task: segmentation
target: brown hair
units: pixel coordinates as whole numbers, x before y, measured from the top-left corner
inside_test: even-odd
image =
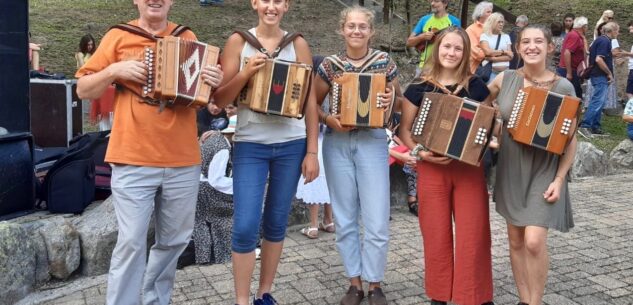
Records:
[[[368,23],[372,32],[374,32],[374,25],[375,15],[374,11],[368,9],[364,7],[357,5],[353,5],[342,10],[339,16],[339,29],[336,31],[341,34],[347,20],[348,15],[354,12],[356,12],[366,15]]]
[[[437,34],[431,56],[425,64],[422,72],[418,80],[413,82],[423,82],[426,80],[437,80],[441,69],[443,69],[439,61],[439,47],[445,37],[450,33],[455,33],[461,37],[464,45],[463,48],[463,56],[459,65],[457,68],[457,76],[458,84],[468,90],[469,81],[472,75],[470,68],[470,41],[467,33],[462,28],[451,26],[442,30]]]

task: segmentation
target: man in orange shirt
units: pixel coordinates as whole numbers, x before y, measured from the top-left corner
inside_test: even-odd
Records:
[[[480,38],[483,31],[483,25],[488,17],[490,16],[493,10],[493,5],[491,2],[483,1],[475,6],[472,17],[474,22],[466,29],[467,34],[468,34],[471,46],[470,63],[470,67],[471,73],[475,73],[476,70],[485,57],[485,55],[483,51],[479,45]]]
[[[146,82],[149,70],[143,62],[144,48],[155,46],[154,40],[120,29],[112,29],[106,33],[99,47],[89,61],[75,74],[78,78],[77,93],[82,100],[99,98],[110,84],[115,83],[119,86],[115,95],[113,125],[105,160],[113,166],[111,183],[113,200],[119,228],[118,239],[112,255],[108,280],[106,303],[110,305],[141,304],[141,290],[143,304],[169,304],[178,258],[189,242],[193,228],[199,181],[201,156],[197,140],[196,109],[177,105],[166,108],[160,113],[158,106],[147,104],[141,100],[141,88]],[[139,12],[139,18],[128,23],[156,36],[169,36],[178,26],[166,19],[174,0],[133,0]],[[219,66],[201,68],[202,80],[214,87],[218,86],[223,78]],[[155,215],[155,243],[152,247],[146,264],[147,232],[152,214]],[[196,36],[187,29],[178,37],[195,40]]]

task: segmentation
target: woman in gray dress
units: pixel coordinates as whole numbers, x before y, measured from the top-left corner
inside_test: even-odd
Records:
[[[494,197],[497,212],[506,219],[508,233],[511,263],[515,281],[520,298],[520,305],[541,305],[549,266],[549,260],[547,246],[547,235],[550,228],[566,233],[573,225],[572,214],[567,182],[568,172],[573,162],[576,149],[576,138],[572,139],[562,157],[541,149],[517,143],[509,137],[505,124],[510,116],[514,101],[519,89],[530,86],[541,87],[551,91],[566,95],[575,95],[573,86],[567,79],[559,77],[546,68],[547,56],[554,50],[551,33],[546,27],[529,25],[519,32],[517,42],[517,50],[526,65],[518,70],[509,70],[497,76],[489,86],[491,99],[497,98],[501,118],[504,122],[501,132],[501,143],[497,167],[497,176]]]

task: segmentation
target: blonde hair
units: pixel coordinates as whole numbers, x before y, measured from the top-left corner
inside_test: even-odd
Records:
[[[505,20],[504,16],[500,13],[499,12],[495,12],[490,15],[485,22],[483,26],[483,32],[489,35],[493,35],[492,31],[497,25],[499,21],[504,21],[505,23]],[[502,30],[499,34],[503,34]]]
[[[449,33],[454,33],[462,38],[463,46],[463,56],[460,63],[457,68],[456,77],[459,85],[468,90],[468,85],[472,74],[470,70],[470,41],[467,32],[461,28],[453,26],[451,26],[440,31],[437,35],[434,43],[434,47],[431,55],[425,64],[422,72],[418,80],[414,81],[414,83],[419,83],[431,80],[437,80],[440,74],[441,69],[443,68],[439,60],[439,54],[440,46],[443,40]]]
[[[336,31],[340,34],[342,34],[343,29],[347,20],[347,18],[350,14],[355,12],[363,14],[367,17],[367,21],[369,25],[372,32],[374,32],[374,25],[375,15],[374,11],[368,9],[364,7],[357,5],[352,5],[354,6],[348,7],[341,11],[339,18],[339,29]]]

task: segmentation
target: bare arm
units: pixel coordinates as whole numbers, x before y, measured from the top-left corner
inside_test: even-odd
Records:
[[[623,115],[622,117],[623,121],[629,123],[633,123],[633,115]]]
[[[572,65],[571,58],[571,52],[568,50],[570,49],[565,49],[563,55],[566,71],[566,78],[571,81],[573,77]]]
[[[560,194],[562,186],[565,182],[565,178],[574,161],[576,151],[577,147],[577,141],[575,135],[571,140],[565,151],[565,153],[561,156],[556,174],[556,175],[546,191],[544,193],[544,199],[550,203],[554,203],[560,198]],[[575,121],[571,126],[576,126]]]
[[[490,105],[495,105],[494,100],[495,101],[500,91],[502,83],[504,72],[502,72],[496,76],[496,77],[488,86],[490,93],[489,95],[483,103]],[[501,124],[495,124],[495,127],[493,131],[493,135],[497,137],[501,134]],[[498,106],[494,106],[496,109],[496,117],[501,118],[498,108]]]
[[[146,83],[147,75],[147,69],[145,64],[140,61],[134,60],[128,60],[111,64],[104,69],[98,72],[80,77],[77,82],[77,94],[80,99],[97,99],[105,92],[106,88],[116,81],[119,80],[131,81],[142,85]]]
[[[423,42],[432,40],[435,34],[431,31],[427,31],[422,33],[416,35],[413,31],[407,39],[406,44],[407,47],[414,47]]]
[[[226,43],[222,53],[220,62],[222,63],[223,73],[224,77],[220,86],[215,92],[213,96],[214,102],[218,107],[223,108],[234,101],[238,96],[242,89],[247,83],[251,76],[265,64],[266,55],[259,53],[250,58],[248,64],[240,71],[241,57],[241,51],[245,42],[243,38],[238,34],[234,34],[229,37]]]

